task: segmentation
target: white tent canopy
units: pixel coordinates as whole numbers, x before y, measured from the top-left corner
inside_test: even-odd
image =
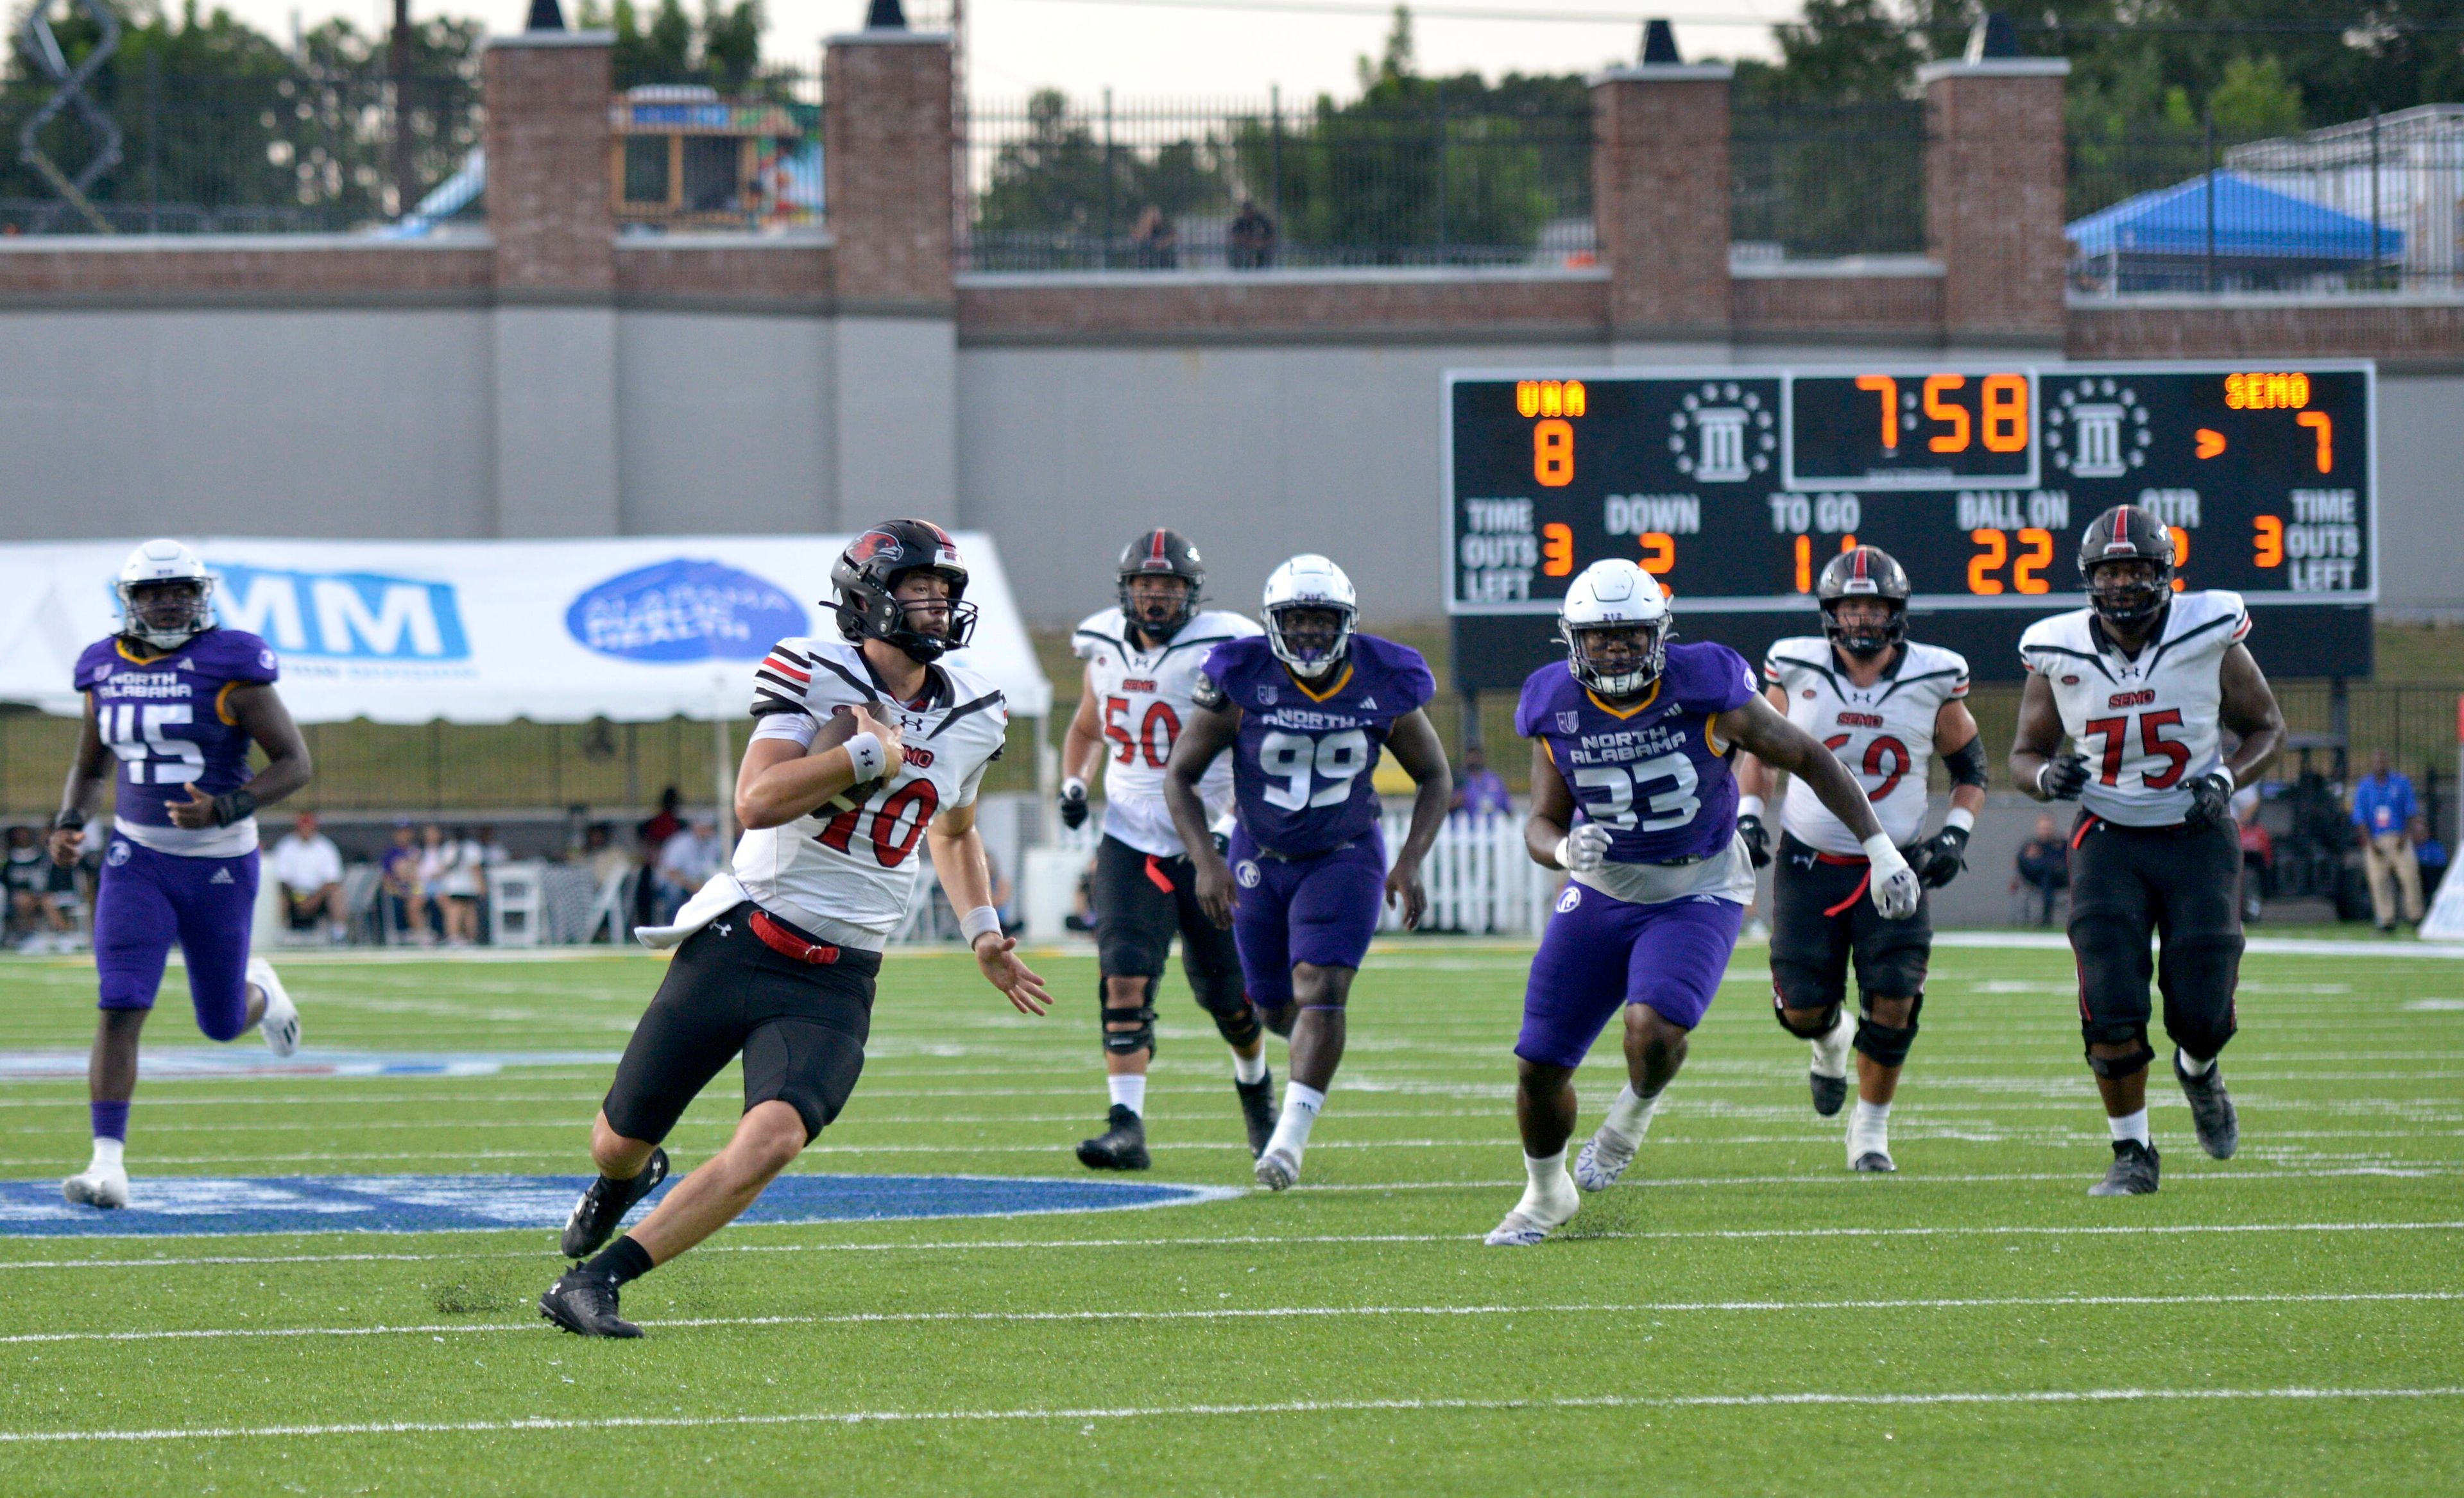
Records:
[[[834,638],[828,572],[849,537],[672,537],[561,540],[375,541],[216,538],[194,541],[218,580],[214,601],[220,624],[262,635],[282,656],[281,695],[297,720],[483,723],[738,718],[749,714],[755,665],[778,639],[803,634]],[[78,651],[120,628],[113,584],[136,540],[0,545],[0,699],[68,716],[83,711],[71,678]],[[952,658],[990,676],[1019,717],[1045,716],[1052,699],[991,538],[962,531],[957,538],[972,572],[967,597],[980,608],[973,646]]]

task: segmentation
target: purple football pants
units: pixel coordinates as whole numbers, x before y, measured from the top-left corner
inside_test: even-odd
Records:
[[[1296,963],[1358,968],[1378,923],[1386,870],[1382,835],[1375,829],[1347,847],[1314,858],[1287,860],[1265,856],[1243,828],[1235,826],[1228,854],[1236,884],[1234,928],[1246,991],[1254,1007],[1270,1012],[1289,1006],[1295,999],[1290,970]]]
[[[1745,908],[1734,902],[1702,895],[1645,905],[1621,902],[1589,887],[1570,882],[1561,893],[1531,968],[1516,1055],[1531,1062],[1572,1068],[1579,1065],[1605,1024],[1628,1004],[1642,1003],[1673,1024],[1691,1030],[1708,1010],[1740,933]]]
[[[212,1041],[231,1041],[246,1029],[246,980],[260,858],[254,851],[233,858],[192,857],[160,852],[115,834],[107,846],[96,902],[94,942],[99,980],[99,1008],[150,1009],[154,1005],[172,942],[180,945],[187,964],[190,995],[200,1029]]]

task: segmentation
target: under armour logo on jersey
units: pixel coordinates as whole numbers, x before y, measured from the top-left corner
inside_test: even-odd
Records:
[[[715,928],[722,937],[732,935],[732,923],[722,921],[714,923]]]
[[[217,870],[209,882],[211,885],[230,885],[235,882],[228,869]]]

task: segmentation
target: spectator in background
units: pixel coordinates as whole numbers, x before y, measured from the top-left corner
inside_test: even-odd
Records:
[[[1251,198],[1243,197],[1229,227],[1227,242],[1227,263],[1231,269],[1265,269],[1274,262],[1276,248],[1276,229],[1273,219]]]
[[[15,826],[9,829],[5,876],[9,916],[21,941],[20,951],[33,952],[63,943],[76,930],[68,913],[75,900],[74,870],[55,868],[33,826]],[[56,896],[55,873],[67,877],[70,900],[64,903]]]
[[[662,902],[661,923],[672,920],[676,910],[718,872],[724,856],[716,835],[715,822],[707,816],[695,816],[688,826],[671,836],[661,849],[654,870]]]
[[[668,842],[685,827],[680,812],[681,797],[677,787],[670,784],[660,794],[657,813],[635,826],[639,865],[654,871]],[[657,909],[660,882],[655,876],[637,881],[634,897],[634,925],[653,925],[665,923]]]
[[[2024,887],[2034,892],[2032,902],[2036,906],[2035,926],[2050,926],[2057,898],[2068,886],[2067,847],[2052,815],[2039,815],[2033,838],[2018,850],[2013,891]]]
[[[416,834],[407,819],[395,824],[392,842],[380,858],[381,894],[385,912],[384,928],[389,936],[399,935],[427,945],[429,936],[424,916],[425,897],[420,879],[422,854]]]
[[[579,861],[588,870],[595,888],[604,889],[613,880],[620,879],[639,865],[627,850],[616,842],[612,825],[601,822],[592,824],[584,831]]]
[[[1140,269],[1173,269],[1177,267],[1177,239],[1176,228],[1160,208],[1151,205],[1142,211],[1133,231],[1133,263]]]
[[[1462,772],[1457,777],[1449,814],[1477,816],[1510,813],[1512,806],[1510,795],[1502,777],[1486,766],[1484,750],[1478,744],[1464,748]]]
[[[314,930],[321,916],[330,941],[339,944],[348,937],[348,914],[342,895],[343,862],[338,847],[320,832],[315,813],[303,811],[296,818],[293,830],[276,842],[265,866],[281,887],[289,928],[295,931]]]
[[[2351,819],[2361,832],[2375,923],[2382,933],[2393,933],[2400,908],[2403,920],[2417,925],[2422,917],[2421,880],[2411,842],[2419,815],[2410,780],[2394,770],[2387,750],[2373,752],[2371,774],[2357,784],[2351,795]]]

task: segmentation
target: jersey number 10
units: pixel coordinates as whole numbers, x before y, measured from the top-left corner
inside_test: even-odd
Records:
[[[870,837],[877,863],[884,869],[896,869],[909,858],[937,808],[937,791],[930,780],[918,778],[892,792],[873,813]],[[858,820],[865,810],[866,802],[839,812],[816,836],[816,840],[835,851],[849,854]]]
[[[105,704],[99,709],[98,725],[103,739],[127,767],[130,784],[149,782],[160,784],[188,784],[204,775],[204,746],[187,739],[163,737],[163,728],[193,723],[192,706],[182,704]]]

